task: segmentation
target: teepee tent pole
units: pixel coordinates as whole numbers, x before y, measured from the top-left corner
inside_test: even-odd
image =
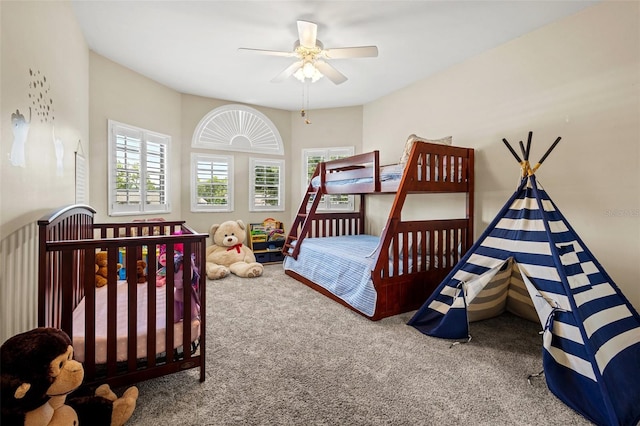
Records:
[[[543,156],[533,168],[533,172],[534,174],[548,156],[553,150],[559,142],[561,139],[560,135],[545,153]]]
[[[524,159],[524,161],[528,161],[528,153],[524,146],[523,142],[521,141],[519,141],[519,145]]]
[[[502,140],[512,154],[514,156],[518,163],[521,163],[522,161],[515,151],[506,139],[507,138],[503,138]]]
[[[539,161],[538,164],[542,164],[547,157],[553,150],[559,142],[561,139],[561,137],[559,136],[550,147]]]

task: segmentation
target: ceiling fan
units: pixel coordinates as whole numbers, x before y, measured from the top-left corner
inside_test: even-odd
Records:
[[[297,25],[299,38],[294,44],[294,49],[290,52],[245,48],[239,48],[239,50],[274,56],[290,57],[298,59],[270,81],[275,82],[281,82],[292,76],[302,81],[316,81],[324,75],[335,84],[340,84],[346,81],[346,77],[330,64],[326,60],[369,57],[377,57],[378,51],[377,46],[368,46],[333,48],[325,49],[323,45],[317,38],[317,24],[308,21],[298,20]]]

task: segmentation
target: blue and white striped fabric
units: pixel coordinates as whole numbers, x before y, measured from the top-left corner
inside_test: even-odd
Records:
[[[380,176],[379,180],[382,182],[395,180],[396,181],[400,181],[403,175],[404,168],[403,165],[397,164],[391,164],[393,165],[381,166],[380,169]],[[374,182],[372,177],[368,177],[366,178],[356,178],[333,181],[328,182],[327,185],[331,186],[344,185],[350,185],[356,183],[361,183],[361,184]],[[311,183],[314,188],[317,188],[321,182],[320,176],[317,176],[312,179]]]
[[[524,284],[543,328],[543,365],[547,384],[550,390],[568,405],[595,423],[603,425],[636,425],[640,420],[640,316],[591,253],[532,175],[524,178],[518,189],[480,238],[408,323],[426,335],[448,338],[466,338],[469,333],[468,323],[471,312],[499,312],[509,310],[504,291],[499,287],[513,285],[514,281]],[[474,306],[474,300],[481,300],[480,309]],[[519,280],[508,279],[517,275]]]
[[[369,256],[377,248],[379,241],[379,237],[370,235],[349,235],[343,236],[316,238],[305,238],[301,246],[297,261],[289,256],[285,256],[284,269],[293,271],[326,289],[356,309],[368,316],[374,316],[377,294],[371,279],[371,272],[377,258]]]

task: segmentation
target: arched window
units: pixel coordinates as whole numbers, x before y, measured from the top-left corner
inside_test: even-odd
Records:
[[[192,141],[192,147],[200,148],[282,155],[284,154],[282,139],[277,129],[268,117],[255,109],[244,105],[231,104],[214,109],[202,118],[195,130]]]

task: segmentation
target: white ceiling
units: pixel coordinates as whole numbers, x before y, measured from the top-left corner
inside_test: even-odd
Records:
[[[297,19],[318,23],[318,37],[326,48],[376,45],[380,52],[378,58],[334,59],[331,64],[350,79],[338,86],[324,78],[309,87],[309,107],[313,109],[363,105],[515,38],[595,4],[597,1],[575,0],[527,1],[523,0],[375,1],[320,1],[316,0],[276,1],[267,0],[255,1],[72,1],[73,7],[90,49],[103,56],[182,93],[293,111],[303,106],[303,84],[292,77],[282,83],[271,83],[271,79],[293,62],[293,58],[266,56],[238,51],[239,47],[286,51],[291,51],[297,38]]]

